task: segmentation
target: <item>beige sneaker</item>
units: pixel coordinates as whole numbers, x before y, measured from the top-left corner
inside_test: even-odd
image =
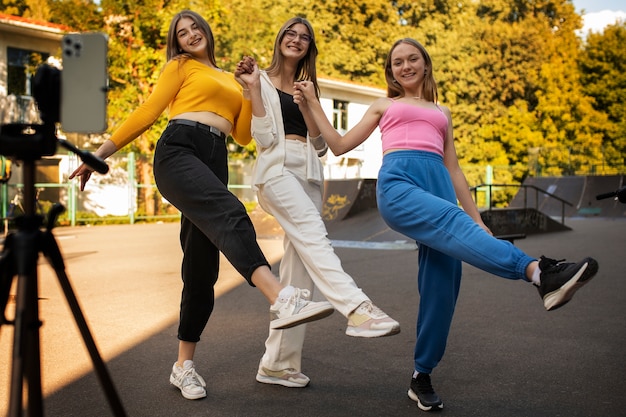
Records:
[[[346,335],[354,337],[373,338],[394,335],[400,332],[400,327],[399,323],[391,318],[379,308],[368,300],[361,303],[348,317],[348,325],[346,331]]]
[[[262,366],[258,371],[256,378],[257,381],[263,383],[281,385],[287,387],[292,387],[301,388],[305,387],[309,384],[310,380],[306,375],[291,368],[278,371],[272,371]]]

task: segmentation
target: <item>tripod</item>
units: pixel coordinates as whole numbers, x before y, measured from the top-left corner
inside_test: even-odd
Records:
[[[8,234],[0,258],[0,306],[2,310],[0,324],[14,325],[14,335],[9,412],[9,417],[21,417],[25,407],[29,417],[43,416],[43,406],[41,383],[39,328],[42,324],[39,319],[37,261],[40,253],[44,255],[56,274],[92,361],[96,372],[115,416],[126,416],[125,412],[110,376],[96,346],[66,273],[63,258],[52,231],[57,217],[64,209],[62,205],[55,204],[48,215],[46,228],[42,230],[43,217],[35,213],[35,161],[46,155],[53,155],[58,143],[75,153],[86,163],[99,172],[106,173],[109,169],[103,161],[86,152],[80,150],[69,143],[56,137],[54,124],[34,125],[15,124],[2,126],[0,133],[0,154],[12,156],[22,162],[24,189],[24,215],[16,219],[17,230]],[[5,314],[13,278],[17,278],[17,290],[14,320],[8,320]],[[27,386],[27,397],[24,401],[24,390]]]

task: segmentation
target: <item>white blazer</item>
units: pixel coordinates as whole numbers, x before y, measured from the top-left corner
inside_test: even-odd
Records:
[[[257,190],[259,185],[263,184],[270,179],[283,174],[286,148],[286,140],[279,96],[269,77],[265,71],[261,71],[261,93],[266,114],[263,118],[252,115],[251,133],[257,144],[257,157],[252,178],[252,190]],[[307,181],[323,183],[323,168],[318,155],[324,155],[328,149],[323,137],[311,138],[307,133]]]

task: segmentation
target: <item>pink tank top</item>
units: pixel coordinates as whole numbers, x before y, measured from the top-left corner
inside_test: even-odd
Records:
[[[382,136],[382,144],[383,152],[392,149],[402,149],[432,152],[444,156],[444,143],[448,126],[448,119],[441,109],[422,108],[405,103],[393,100],[381,118],[379,124]]]

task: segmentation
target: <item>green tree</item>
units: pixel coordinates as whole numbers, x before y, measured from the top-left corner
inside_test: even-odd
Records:
[[[49,0],[50,18],[50,22],[61,24],[69,27],[78,32],[91,31],[100,31],[104,26],[103,19],[97,4],[90,0]]]
[[[44,21],[49,21],[51,16],[51,9],[48,0],[25,0],[28,8],[22,16],[34,19]]]
[[[385,86],[383,68],[389,47],[398,39],[407,35],[403,33],[397,9],[389,0],[362,0],[356,3],[349,0],[334,0],[323,2],[304,2],[317,32],[318,47],[320,51],[318,69],[323,76],[378,86]]]
[[[28,9],[28,3],[24,0],[0,0],[0,12],[12,15],[19,16],[23,16]]]
[[[438,32],[433,54],[446,62],[441,79],[442,95],[461,118],[456,122],[459,153],[462,163],[495,163],[508,159],[508,164],[515,167],[515,176],[518,181],[530,172],[530,157],[536,158],[539,149],[539,159],[533,161],[533,166],[544,166],[543,172],[554,174],[570,173],[589,168],[598,158],[598,135],[588,128],[588,123],[601,117],[590,108],[590,100],[582,92],[575,65],[579,44],[574,32],[580,27],[580,19],[568,1],[511,1],[494,0],[468,4],[454,14],[456,29],[450,33]],[[513,137],[511,132],[517,132],[518,137]],[[513,127],[523,123],[525,127]]]
[[[551,29],[553,42],[546,44],[547,52],[540,73],[541,89],[537,94],[539,100],[535,111],[540,122],[539,127],[544,136],[542,155],[546,158],[545,173],[557,175],[564,174],[572,175],[578,172],[592,172],[601,162],[601,146],[602,136],[596,129],[604,120],[603,116],[593,109],[591,98],[585,95],[581,85],[580,74],[576,65],[580,51],[580,41],[575,35],[575,31],[580,28],[580,20],[565,5],[559,19],[548,23],[559,24]]]
[[[216,52],[219,64],[228,71],[233,71],[236,65],[244,55],[253,56],[257,61],[260,68],[266,68],[270,63],[272,55],[274,39],[279,28],[289,18],[296,15],[302,15],[301,6],[291,6],[286,0],[261,0],[257,2],[250,2],[246,0],[224,0],[224,10],[223,19],[218,26],[219,31],[216,37]]]
[[[0,0],[0,12],[11,15],[13,15],[40,21],[51,21],[52,14],[49,0]]]
[[[602,147],[604,160],[609,166],[623,168],[626,163],[626,52],[624,46],[626,42],[626,21],[606,27],[602,33],[592,33],[588,35],[584,49],[579,60],[579,66],[581,74],[582,87],[585,93],[594,99],[593,107],[607,116],[608,120],[595,128],[603,135]]]

